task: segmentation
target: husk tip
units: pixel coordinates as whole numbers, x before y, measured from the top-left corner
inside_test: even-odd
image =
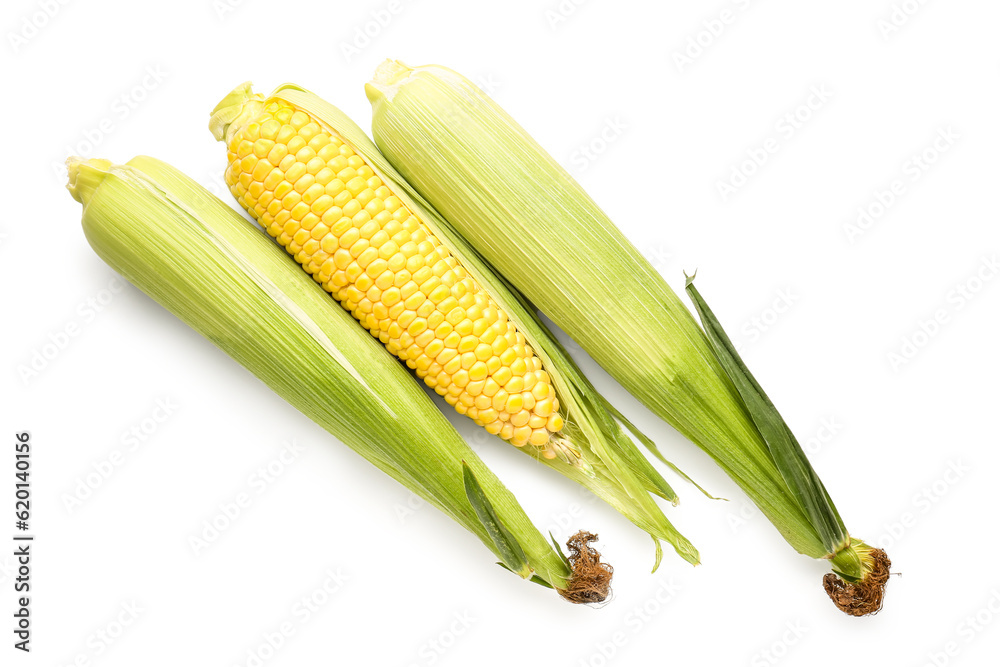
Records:
[[[87,159],[77,156],[72,156],[66,159],[66,165],[68,174],[67,189],[75,200],[86,206],[94,192],[106,175],[112,164],[109,160],[96,158]]]
[[[377,66],[372,79],[372,83],[383,85],[390,85],[396,83],[401,79],[414,70],[401,61],[393,59],[386,59]]]
[[[389,99],[393,97],[396,86],[414,70],[399,60],[387,59],[377,66],[371,81],[365,84],[365,92],[369,101],[374,104],[383,97]]]
[[[377,102],[383,95],[380,85],[373,82],[369,82],[365,84],[364,88],[367,99],[373,104]]]
[[[209,125],[209,129],[217,141],[225,141],[230,134],[230,127],[244,112],[248,103],[252,101],[262,102],[264,99],[263,95],[254,94],[252,88],[252,82],[247,81],[238,85],[223,98],[212,110]]]

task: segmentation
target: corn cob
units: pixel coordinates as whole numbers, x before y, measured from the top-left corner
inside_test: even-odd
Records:
[[[655,538],[657,565],[661,556],[659,540],[669,541],[683,558],[697,563],[697,551],[668,521],[648,493],[676,502],[676,494],[637,449],[624,430],[633,431],[649,448],[653,445],[623,419],[590,384],[526,302],[510,288],[390,166],[360,128],[336,108],[297,86],[284,85],[265,98],[243,83],[226,96],[213,112],[209,127],[216,138],[225,142],[229,156],[226,178],[241,205],[371,332],[457,409],[536,458],[594,492]]]
[[[411,68],[397,61],[385,61],[365,89],[373,108],[373,135],[379,149],[412,186],[491,264],[645,405],[706,451],[744,490],[796,550],[811,557],[831,559],[834,572],[850,584],[883,579],[888,563],[861,541],[852,539],[821,483],[784,424],[754,381],[735,386],[735,379],[752,377],[725,342],[706,307],[698,306],[706,327],[703,332],[675,293],[578,184],[549,154],[483,92],[458,73],[435,65]],[[849,612],[877,610],[881,603],[881,587],[874,595]]]
[[[336,131],[282,100],[264,101],[263,95],[249,95],[233,121],[215,127],[217,138],[226,141],[228,162],[225,178],[238,202],[329,292],[393,353],[461,414],[465,414],[489,432],[520,448],[531,443],[548,459],[557,456],[549,437],[562,429],[563,421],[553,387],[537,356],[506,315],[422,221],[411,212]],[[227,101],[218,112],[231,116]]]
[[[397,362],[393,360],[287,258],[226,205],[177,170],[152,158],[138,157],[123,166],[103,160],[69,160],[69,191],[84,207],[83,228],[96,253],[123,276],[237,360],[282,397],[359,454],[475,534],[510,570],[555,588],[572,601],[597,601],[588,572],[581,582],[565,558],[537,531],[511,494],[475,454]]]

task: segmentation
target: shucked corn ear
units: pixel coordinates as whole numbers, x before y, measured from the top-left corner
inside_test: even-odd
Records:
[[[83,206],[83,228],[92,247],[112,268],[242,364],[275,392],[373,464],[474,533],[511,570],[556,588],[573,599],[575,577],[566,559],[535,528],[511,494],[475,454],[398,363],[337,307],[293,262],[208,191],[164,162],[138,156],[123,166],[102,160],[69,160],[69,191]]]
[[[668,285],[578,184],[541,146],[474,84],[453,71],[437,66],[411,68],[397,61],[385,61],[365,89],[373,109],[373,137],[381,152],[425,199],[491,264],[644,404],[707,452],[744,490],[796,550],[814,558],[828,558],[847,586],[882,581],[859,592],[840,590],[842,601],[865,596],[849,613],[878,610],[888,561],[848,534],[836,509],[789,431],[754,381],[738,389],[730,378],[750,377],[733,350],[727,348],[709,310],[690,287],[706,327],[704,333]]]
[[[515,446],[533,445],[547,458],[556,457],[559,438],[551,439],[563,426],[558,399],[540,360],[508,317],[440,241],[335,131],[280,98],[269,100],[240,91],[217,110],[216,136],[227,143],[228,166],[224,178],[241,205],[329,292],[393,353],[459,412]]]
[[[265,98],[243,83],[226,96],[213,111],[210,128],[216,138],[226,143],[228,156],[226,180],[238,201],[310,274],[383,343],[460,412],[590,489],[655,538],[659,564],[661,539],[669,542],[686,560],[698,562],[697,551],[668,521],[649,493],[677,502],[674,492],[637,449],[605,400],[598,394],[535,314],[395,172],[360,128],[335,107],[297,86],[284,85]]]

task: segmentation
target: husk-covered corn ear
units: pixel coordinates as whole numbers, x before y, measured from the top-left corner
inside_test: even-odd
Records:
[[[573,600],[576,575],[564,555],[539,533],[512,495],[475,454],[398,363],[277,248],[207,190],[168,165],[149,157],[137,157],[124,166],[101,160],[69,160],[69,192],[83,204],[83,227],[88,240],[99,256],[124,277],[239,362],[283,398],[359,454],[476,535],[512,572],[556,589]]]
[[[618,381],[649,408],[706,451],[748,495],[796,550],[811,557],[832,559],[834,571],[849,585],[871,579],[870,572],[880,569],[868,546],[849,536],[827,493],[780,417],[754,381],[738,387],[733,378],[753,379],[736,354],[723,343],[709,310],[701,302],[702,330],[671,288],[572,177],[507,114],[476,86],[454,71],[434,65],[413,68],[392,60],[383,63],[365,89],[373,109],[373,137],[381,152],[409,182],[486,261],[575,340]],[[862,604],[870,612],[881,606],[881,594],[877,604]]]

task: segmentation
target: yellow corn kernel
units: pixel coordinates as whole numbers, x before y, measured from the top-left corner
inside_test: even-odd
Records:
[[[551,386],[542,382],[536,382],[531,389],[531,393],[535,399],[540,401],[554,394],[551,390]]]
[[[523,391],[524,385],[523,378],[515,374],[504,386],[504,389],[509,393],[519,393]],[[514,372],[513,367],[510,371]]]
[[[528,411],[523,409],[519,411],[511,414],[510,421],[515,427],[519,427],[527,425],[531,417],[531,413]]]
[[[512,434],[512,438],[511,442],[516,446],[522,446],[528,442],[533,431],[528,427],[523,425],[514,428]]]
[[[468,371],[461,369],[453,375],[452,381],[456,386],[464,388],[468,384],[470,380]]]
[[[529,443],[535,446],[542,446],[548,443],[549,439],[549,432],[545,429],[544,424],[540,427],[532,427],[532,432],[529,438]]]
[[[533,411],[535,414],[543,418],[549,417],[553,412],[553,400],[547,398],[542,400],[536,401]]]
[[[481,361],[476,361],[469,370],[469,375],[472,380],[477,381],[484,380],[487,376],[487,368],[485,363]]]

